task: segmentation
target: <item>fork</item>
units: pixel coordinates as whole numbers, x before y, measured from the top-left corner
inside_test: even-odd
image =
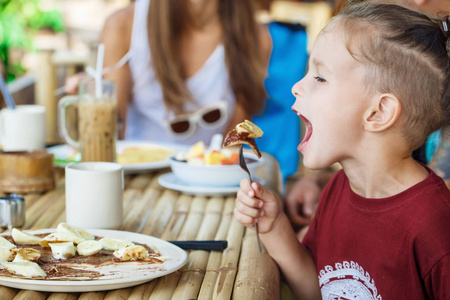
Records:
[[[240,145],[239,154],[239,164],[242,169],[248,174],[249,178],[250,184],[253,182],[251,176],[250,171],[249,171],[245,161],[245,158],[243,154],[243,144]],[[260,254],[262,252],[261,245],[259,237],[258,223],[255,223],[255,227],[258,245],[259,250]]]

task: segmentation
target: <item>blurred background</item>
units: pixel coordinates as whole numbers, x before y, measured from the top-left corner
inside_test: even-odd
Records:
[[[89,63],[90,55],[93,49],[96,49],[99,36],[104,21],[108,15],[128,4],[130,0],[0,0],[0,57],[3,64],[3,73],[9,82],[37,69],[39,64],[38,54],[42,51],[53,51],[58,57],[53,58],[57,60],[69,59],[76,60],[80,63]]]
[[[67,77],[82,71],[88,66],[95,66],[98,43],[105,19],[114,12],[127,6],[132,0],[0,0],[0,72],[7,81],[9,90],[17,104],[38,104],[46,106],[47,138],[48,145],[57,144],[62,141],[57,129],[57,103],[64,94],[64,84]],[[316,35],[332,15],[336,5],[332,0],[303,1],[293,0],[289,1],[273,0],[254,0],[258,9],[255,17],[262,23],[281,22],[296,25],[289,30],[306,29],[308,37],[308,52]],[[279,48],[286,49],[293,47],[287,40]],[[6,105],[0,94],[0,109]],[[289,87],[286,92],[291,96]],[[282,52],[279,57],[286,57]]]

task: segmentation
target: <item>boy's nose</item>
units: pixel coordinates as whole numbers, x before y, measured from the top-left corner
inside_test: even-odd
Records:
[[[291,91],[293,95],[293,96],[297,98],[297,97],[301,96],[302,92],[301,85],[301,81],[303,80],[301,80],[299,81],[293,85],[293,86],[291,90]]]

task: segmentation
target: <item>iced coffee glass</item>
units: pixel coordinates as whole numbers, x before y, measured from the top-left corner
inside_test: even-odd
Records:
[[[116,160],[116,149],[115,147],[117,134],[116,127],[117,119],[116,90],[114,82],[110,81],[101,81],[101,89],[97,88],[94,79],[81,82],[78,96],[68,96],[64,97],[60,100],[58,105],[61,134],[69,145],[70,145],[80,150],[82,162],[98,161],[113,162]],[[67,107],[73,105],[78,105],[78,141],[73,140],[68,133],[66,122],[66,115]]]

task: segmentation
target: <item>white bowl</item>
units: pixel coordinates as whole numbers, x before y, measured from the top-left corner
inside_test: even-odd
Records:
[[[182,161],[177,161],[172,156],[169,160],[171,168],[175,176],[185,183],[200,186],[213,186],[217,187],[230,186],[238,186],[240,182],[243,178],[248,178],[247,174],[238,164],[234,165],[210,165],[189,163]],[[263,158],[258,159],[256,156],[248,153],[244,153],[245,158],[251,158],[252,162],[247,162],[247,166],[251,174],[253,179],[255,178],[256,170],[264,162]]]

